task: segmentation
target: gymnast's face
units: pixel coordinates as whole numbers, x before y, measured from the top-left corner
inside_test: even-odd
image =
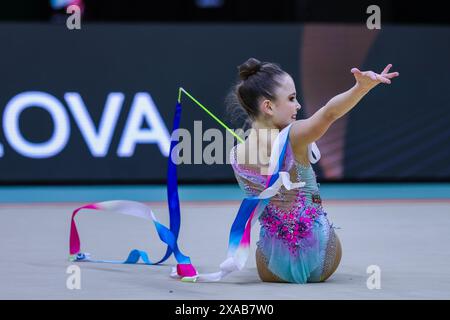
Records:
[[[296,96],[296,91],[294,82],[291,76],[285,73],[279,80],[280,84],[275,91],[275,101],[265,100],[263,104],[264,112],[268,115],[273,126],[281,130],[282,129],[296,120],[297,113],[301,106],[298,102]]]

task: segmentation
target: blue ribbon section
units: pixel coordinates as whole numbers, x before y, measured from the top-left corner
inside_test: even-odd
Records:
[[[175,245],[178,237],[181,221],[179,198],[178,192],[177,175],[177,167],[172,158],[172,152],[177,142],[174,138],[174,133],[179,128],[182,108],[181,103],[177,102],[173,122],[171,140],[169,156],[168,162],[167,179],[167,195],[170,219],[170,230],[172,234],[175,239]],[[157,264],[161,263],[169,258],[173,250],[168,246],[167,250],[164,256]],[[187,262],[182,262],[178,261],[181,263],[185,263]]]
[[[154,221],[155,226],[160,239],[168,246],[165,254],[162,259],[155,263],[151,262],[146,252],[136,249],[132,250],[125,261],[101,260],[96,260],[90,259],[89,254],[85,253],[80,253],[73,259],[76,261],[85,261],[101,263],[126,264],[137,264],[141,259],[144,264],[151,265],[159,264],[168,259],[171,255],[173,253],[178,263],[183,264],[190,264],[191,262],[189,257],[182,254],[178,247],[177,242],[180,226],[180,209],[177,179],[177,167],[172,158],[172,152],[177,143],[172,134],[179,128],[182,108],[181,103],[177,103],[175,110],[169,155],[167,177],[167,195],[170,219],[170,230],[166,227],[158,222]]]

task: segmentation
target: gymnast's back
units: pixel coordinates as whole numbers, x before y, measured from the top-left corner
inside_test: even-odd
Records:
[[[333,227],[329,222],[320,197],[319,185],[316,180],[316,175],[312,166],[303,164],[297,161],[290,142],[289,141],[280,170],[289,173],[291,182],[305,182],[304,187],[288,190],[282,185],[277,195],[271,198],[269,203],[258,218],[261,227],[257,247],[257,259],[258,273],[263,281],[270,281],[295,283],[318,282],[326,280],[336,269],[340,259],[340,244]],[[248,164],[245,158],[245,153],[250,149],[248,138],[246,141],[233,147],[230,152],[230,162],[239,185],[246,197],[259,195],[265,188],[268,176],[264,174],[265,167],[261,165]],[[271,279],[264,279],[268,273]]]

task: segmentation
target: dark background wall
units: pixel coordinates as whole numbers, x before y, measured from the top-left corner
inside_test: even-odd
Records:
[[[375,4],[381,8],[383,21],[392,24],[446,24],[450,22],[444,1],[432,0],[422,3],[416,3],[404,1],[374,0],[348,0],[344,1],[322,0],[283,0],[279,1],[267,0],[182,0],[160,1],[124,0],[83,0],[86,9],[84,15],[85,21],[142,21],[165,22],[223,22],[227,23],[246,22],[275,22],[282,23],[303,22],[326,23],[364,23],[366,18],[365,14],[367,6]],[[57,13],[64,13],[64,9],[55,9],[51,7],[52,0],[24,0],[20,1],[3,1],[0,13],[0,20],[25,21],[50,21]]]
[[[359,106],[342,120],[338,131],[328,133],[318,142],[323,158],[315,167],[321,181],[435,181],[450,180],[450,117],[448,110],[450,99],[449,82],[450,28],[443,26],[384,25],[376,34],[362,26],[356,34],[353,26],[326,24],[324,29],[311,30],[307,24],[258,24],[254,25],[204,24],[114,24],[84,23],[81,30],[70,31],[62,24],[4,23],[0,25],[0,41],[2,48],[0,63],[0,117],[4,118],[4,107],[18,94],[31,91],[45,92],[57,99],[64,107],[70,122],[70,136],[63,150],[50,158],[36,159],[21,155],[6,138],[3,124],[0,133],[2,149],[0,160],[0,183],[160,183],[165,181],[167,161],[156,144],[138,144],[132,157],[119,157],[117,151],[135,94],[144,91],[151,96],[166,126],[170,130],[179,85],[185,88],[233,127],[237,126],[225,111],[224,99],[236,79],[237,66],[251,56],[264,61],[276,61],[294,77],[303,108],[300,117],[306,117],[353,81],[349,66],[381,71],[385,64],[392,63],[402,76],[390,86],[380,86],[366,96]],[[103,158],[92,155],[64,99],[66,92],[79,92],[97,128],[103,112],[107,96],[112,92],[123,92],[124,101],[107,154]],[[20,128],[25,138],[34,143],[48,141],[54,129],[52,117],[40,108],[30,108],[21,113]],[[224,181],[235,182],[230,165],[182,165],[179,170],[180,179],[185,182]],[[194,120],[203,120],[203,129],[219,127],[201,109],[186,99],[183,104],[184,111],[181,126],[193,132]],[[328,160],[337,152],[343,156],[332,161]],[[310,76],[311,72],[319,75],[317,79]]]

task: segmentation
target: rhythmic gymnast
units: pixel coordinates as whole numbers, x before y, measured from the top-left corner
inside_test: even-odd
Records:
[[[322,137],[333,123],[352,109],[366,94],[380,83],[390,84],[392,78],[399,76],[399,72],[389,72],[392,65],[388,64],[380,75],[372,71],[361,71],[355,67],[350,70],[357,81],[352,88],[334,97],[308,119],[296,120],[297,113],[301,106],[297,100],[295,85],[292,77],[275,63],[263,62],[251,58],[238,67],[240,79],[232,91],[240,105],[245,111],[251,123],[251,130],[244,142],[238,144],[231,149],[230,159],[238,183],[248,197],[260,194],[265,188],[266,174],[275,135],[268,133],[270,129],[277,132],[290,125],[289,136],[289,143],[281,170],[289,172],[291,182],[306,182],[303,187],[289,190],[282,186],[258,218],[261,226],[256,253],[257,270],[262,281],[300,283],[325,281],[334,273],[340,262],[342,254],[341,244],[333,226],[329,221],[323,207],[316,176],[310,162],[314,163],[313,143]],[[258,155],[255,161],[251,161],[252,155]]]

